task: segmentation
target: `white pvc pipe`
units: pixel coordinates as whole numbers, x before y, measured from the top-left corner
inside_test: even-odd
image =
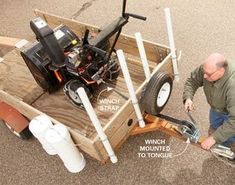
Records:
[[[62,124],[57,124],[50,128],[49,128],[45,134],[45,139],[46,139],[48,143],[50,143],[57,152],[59,156],[63,162],[66,168],[72,173],[77,173],[84,169],[86,163],[84,158],[82,154],[79,151],[72,140],[69,132],[67,128]]]
[[[179,74],[177,62],[177,58],[175,50],[176,50],[175,47],[173,31],[171,17],[170,10],[169,8],[165,8],[164,10],[165,14],[165,16],[167,27],[168,36],[169,42],[171,53],[173,65],[174,74],[175,78],[175,81],[179,82]]]
[[[151,75],[147,59],[146,54],[143,43],[142,39],[141,34],[142,33],[138,32],[134,34],[136,35],[135,36],[139,52],[140,56],[142,62],[145,75],[145,76],[148,82],[150,80],[151,76]]]
[[[122,50],[117,50],[117,54],[119,61],[126,83],[130,96],[132,103],[134,107],[139,124],[139,125],[141,128],[145,127],[145,123],[143,119],[142,113],[141,113],[137,98],[135,92],[130,75],[128,69],[125,58],[124,54]]]
[[[92,122],[106,150],[109,156],[112,163],[116,163],[118,160],[107,137],[103,130],[103,129],[91,104],[84,89],[85,88],[79,87],[77,90],[78,95],[81,97],[81,100],[85,108],[88,115]]]
[[[53,126],[53,125],[49,118],[45,115],[39,115],[32,119],[29,124],[29,129],[31,132],[38,140],[41,144],[43,148],[49,155],[53,155],[57,154],[56,150],[47,142],[44,136],[46,131]]]

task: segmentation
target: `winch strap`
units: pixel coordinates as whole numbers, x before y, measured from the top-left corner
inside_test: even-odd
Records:
[[[184,122],[183,121],[172,117],[167,115],[159,114],[155,116],[159,116],[157,117],[164,119],[173,123],[180,124],[178,125],[183,125]]]

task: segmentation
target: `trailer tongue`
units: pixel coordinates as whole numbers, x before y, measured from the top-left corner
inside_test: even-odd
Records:
[[[189,117],[191,121],[184,120],[180,120],[166,115],[160,114],[159,113],[158,117],[166,120],[171,122],[172,124],[176,125],[176,129],[185,139],[189,139],[192,142],[197,143],[201,135],[200,131],[195,121],[192,117],[190,112],[187,112],[187,114]]]

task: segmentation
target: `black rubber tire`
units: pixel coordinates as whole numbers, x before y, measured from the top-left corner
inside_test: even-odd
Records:
[[[144,93],[143,91],[143,96],[141,100],[141,106],[144,111],[149,114],[156,115],[160,113],[163,109],[167,103],[171,94],[173,84],[173,80],[170,74],[163,72],[156,72],[151,78],[146,87]],[[170,87],[170,91],[168,96],[166,100],[163,105],[159,106],[158,107],[157,101],[158,95],[163,85],[167,83],[169,83]]]
[[[85,91],[86,92],[89,99],[91,99],[93,97],[91,92],[88,87],[79,80],[75,79],[69,81],[65,84],[64,88],[64,92],[66,96],[67,96],[71,103],[75,105],[75,106],[82,107],[83,109],[84,105],[82,103],[81,98],[76,92],[76,91],[79,87],[83,87]],[[73,92],[73,97],[70,92]]]
[[[106,76],[107,80],[112,81],[116,80],[118,77],[120,73],[120,67],[117,61],[117,58],[113,58],[115,59],[111,59],[110,66],[106,74]]]
[[[23,130],[21,132],[17,132],[13,129],[15,128],[12,128],[9,124],[4,121],[3,122],[10,131],[11,132],[16,136],[21,139],[26,140],[32,137],[32,134],[29,129],[28,126]]]

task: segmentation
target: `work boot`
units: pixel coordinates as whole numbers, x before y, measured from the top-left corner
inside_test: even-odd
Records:
[[[213,150],[213,146],[211,149],[212,155],[216,158],[217,158],[218,161],[223,162],[223,163],[232,167],[235,167],[235,159],[233,155],[234,154],[228,155],[230,153],[232,149],[227,147],[226,152],[223,148],[225,147],[226,148],[225,146],[221,145],[214,145],[215,148]],[[232,146],[235,146],[235,142],[233,143],[234,145]],[[216,149],[217,147],[217,151]],[[230,149],[230,152],[229,151]]]
[[[216,130],[216,129],[210,126],[208,130],[208,134],[209,136],[213,134]]]

